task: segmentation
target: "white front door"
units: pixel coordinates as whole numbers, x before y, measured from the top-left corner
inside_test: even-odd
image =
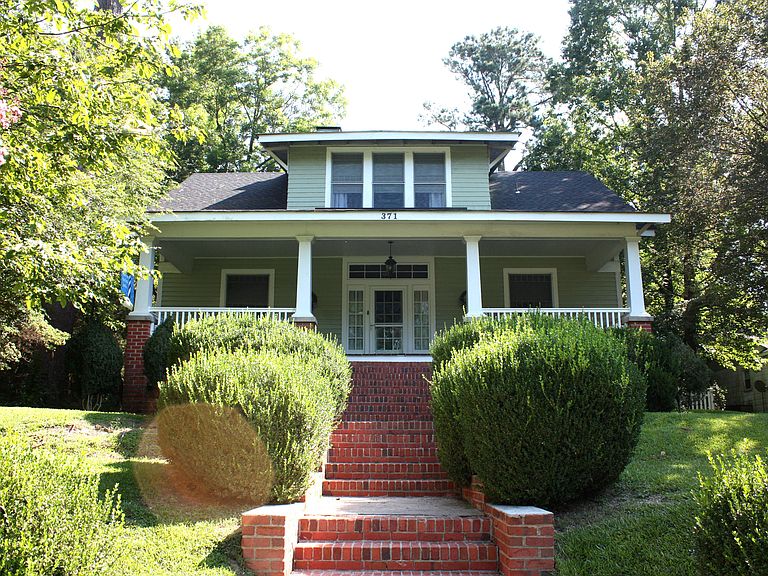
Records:
[[[427,354],[432,332],[431,286],[422,283],[382,284],[378,283],[374,285],[364,283],[347,286],[346,296],[345,349],[352,354]]]

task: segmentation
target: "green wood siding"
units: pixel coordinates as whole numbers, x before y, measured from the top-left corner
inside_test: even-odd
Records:
[[[452,206],[478,210],[490,210],[490,201],[488,167],[488,152],[486,146],[458,146],[451,149]]]
[[[481,275],[483,306],[492,308],[505,306],[503,268],[557,268],[557,290],[559,298],[558,306],[563,308],[582,307],[619,307],[616,285],[616,277],[614,273],[591,272],[587,270],[584,258],[525,258],[481,257]]]
[[[315,315],[318,325],[318,332],[334,336],[337,340],[341,342],[342,322],[342,258],[315,258],[313,262],[313,291],[317,296],[317,305],[315,311]]]
[[[290,147],[289,156],[289,169],[287,206],[289,210],[295,210],[312,209],[325,206],[325,181],[326,159],[326,148],[322,146],[303,147],[299,146]]]
[[[438,331],[450,326],[463,319],[463,309],[460,303],[460,296],[466,289],[466,258],[435,258],[435,293],[434,297],[436,322],[435,327]]]
[[[274,307],[294,307],[295,299],[297,263],[295,258],[223,258],[221,259],[194,259],[191,273],[165,273],[162,279],[162,306],[193,307],[220,307],[221,275],[222,269],[274,269]]]

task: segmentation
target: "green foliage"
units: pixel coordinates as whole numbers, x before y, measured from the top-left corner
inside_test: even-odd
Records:
[[[122,553],[119,541],[123,526],[123,518],[120,508],[120,500],[114,491],[108,491],[103,498],[99,498],[99,477],[87,471],[87,463],[81,459],[34,446],[14,433],[0,434],[0,573],[9,576],[45,574],[68,576],[79,576],[109,574]]]
[[[319,376],[326,379],[332,388],[336,416],[340,417],[344,410],[351,388],[351,369],[342,346],[315,332],[297,328],[292,323],[278,321],[268,317],[258,318],[248,315],[227,314],[191,321],[173,332],[168,348],[168,357],[166,366],[170,367],[187,359],[197,351],[235,350],[239,349],[266,350],[292,357],[297,362],[311,362]]]
[[[540,50],[538,37],[530,33],[523,33],[513,28],[499,27],[478,37],[468,36],[453,45],[443,63],[467,86],[472,104],[470,110],[462,115],[457,110],[439,109],[429,102],[424,105],[427,113],[425,119],[431,123],[439,123],[454,131],[460,125],[470,130],[512,131],[534,124],[534,115],[542,97],[544,77],[550,63]]]
[[[654,334],[634,328],[622,328],[612,331],[627,347],[629,357],[640,369],[647,379],[647,388],[646,408],[651,411],[669,411],[688,404],[692,398],[704,393],[711,386],[712,374],[705,361],[678,337],[673,334]]]
[[[170,112],[158,100],[152,77],[168,68],[165,56],[170,30],[164,20],[169,11],[191,12],[186,5],[174,2],[169,8],[162,0],[140,0],[127,6],[119,15],[107,10],[94,10],[77,2],[42,0],[31,2],[5,2],[0,13],[0,105],[13,105],[20,111],[11,124],[0,123],[0,303],[0,334],[19,325],[16,320],[24,310],[40,310],[46,302],[72,303],[79,308],[108,305],[121,299],[117,277],[122,270],[146,274],[133,263],[143,247],[140,237],[148,231],[147,206],[156,202],[164,192],[164,168],[170,156],[159,129]]]
[[[474,347],[455,352],[452,359],[435,373],[433,385],[439,396],[453,392],[458,410],[456,425],[461,431],[464,453],[472,471],[479,476],[491,501],[556,507],[604,488],[616,480],[628,462],[639,437],[643,414],[645,382],[637,367],[628,360],[626,349],[617,339],[587,321],[559,320],[538,326],[522,317],[513,328],[483,337]],[[443,430],[436,422],[436,433],[440,441]]]
[[[712,476],[700,476],[700,490],[694,494],[698,511],[696,518],[694,555],[699,576],[720,576],[726,574],[736,576],[763,576],[768,574],[768,549],[765,544],[768,539],[768,468],[762,458],[758,456],[751,458],[733,451],[730,457],[709,457],[713,472]]]
[[[317,470],[329,443],[330,436],[335,424],[334,391],[327,378],[319,374],[316,364],[300,361],[293,355],[282,355],[266,350],[257,351],[240,349],[229,352],[203,350],[192,355],[188,360],[170,368],[167,382],[161,383],[159,404],[163,407],[189,403],[200,403],[238,409],[252,427],[271,460],[273,475],[270,500],[281,503],[295,501],[306,493],[313,472]],[[203,457],[199,452],[176,449],[166,453],[192,474]],[[166,437],[174,441],[173,435],[160,433],[160,438]],[[218,485],[226,482],[226,478],[218,476]],[[234,483],[232,489],[236,490],[242,484]],[[200,431],[204,433],[204,426],[196,426]],[[178,448],[191,446],[186,442]],[[210,453],[209,459],[219,455]]]
[[[181,180],[194,172],[223,172],[257,170],[274,164],[256,145],[256,134],[268,132],[302,132],[312,130],[314,126],[327,124],[342,116],[346,105],[342,87],[332,80],[321,80],[316,77],[317,65],[315,60],[301,56],[299,42],[288,34],[274,34],[265,26],[238,43],[221,27],[211,26],[186,45],[183,51],[173,57],[174,64],[181,70],[181,74],[164,77],[161,82],[168,93],[168,102],[184,111],[184,119],[180,125],[198,138],[181,137],[171,134],[169,140],[178,162],[174,177]]]
[[[152,334],[144,345],[143,354],[144,372],[147,377],[147,386],[153,388],[166,378],[167,361],[170,342],[175,326],[173,318],[169,316],[164,322],[157,326]]]
[[[104,403],[116,402],[122,380],[123,353],[112,331],[97,320],[88,320],[74,333],[67,344],[66,358],[70,375],[80,391],[82,401],[86,409],[100,408]]]
[[[588,170],[644,211],[673,213],[673,219],[644,244],[644,266],[648,306],[661,330],[678,334],[688,346],[727,367],[757,364],[757,342],[768,330],[768,232],[763,221],[768,209],[768,138],[768,45],[765,41],[768,1],[756,0],[711,3],[683,0],[677,2],[628,0],[607,3],[596,0],[574,0],[571,9],[571,25],[563,49],[563,63],[554,67],[549,77],[555,105],[537,132],[523,164],[530,170]]]

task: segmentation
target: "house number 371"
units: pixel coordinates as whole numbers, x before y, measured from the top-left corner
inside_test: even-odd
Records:
[[[395,212],[382,212],[381,215],[381,220],[397,220],[397,213]]]

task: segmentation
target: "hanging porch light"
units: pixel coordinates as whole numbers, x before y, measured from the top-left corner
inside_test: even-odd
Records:
[[[393,259],[392,254],[392,247],[393,241],[388,241],[389,247],[389,256],[384,264],[386,273],[388,278],[395,278],[397,270],[397,262]]]

